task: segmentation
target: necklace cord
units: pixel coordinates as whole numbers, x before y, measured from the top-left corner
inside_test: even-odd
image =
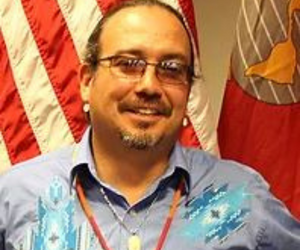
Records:
[[[99,226],[96,221],[91,208],[89,204],[88,203],[78,176],[76,176],[76,184],[75,186],[77,195],[82,208],[93,230],[97,237],[100,244],[104,250],[111,250],[108,246]],[[155,250],[161,250],[165,241],[176,213],[179,202],[183,192],[184,184],[184,179],[182,178],[179,183],[177,188],[174,194],[171,206],[167,217],[161,233],[156,247]]]
[[[158,241],[158,242],[157,246],[155,250],[161,250],[165,241],[170,228],[174,217],[177,210],[178,205],[183,192],[184,185],[184,181],[183,176],[178,186],[173,197],[172,205],[171,206],[165,224],[164,224],[162,232]]]
[[[103,187],[101,185],[100,190],[101,194],[102,194],[104,199],[108,206],[111,211],[116,219],[124,229],[132,235],[137,235],[137,234],[147,220],[149,216],[151,208],[159,197],[160,193],[160,188],[159,191],[157,193],[156,197],[153,199],[150,205],[146,211],[146,214],[144,218],[135,229],[131,229],[126,225],[121,217],[117,212],[115,208],[111,202],[110,201]]]
[[[91,225],[94,232],[95,233],[100,244],[104,250],[110,250],[102,233],[93,215],[93,213],[88,203],[84,193],[83,189],[79,180],[78,176],[76,176],[76,192],[78,196],[79,200],[79,201],[84,212]]]

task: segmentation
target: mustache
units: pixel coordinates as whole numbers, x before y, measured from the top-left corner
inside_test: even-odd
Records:
[[[134,112],[138,112],[138,110],[143,109],[148,109],[155,110],[155,112],[159,115],[167,116],[171,116],[172,112],[172,108],[166,104],[162,101],[158,100],[148,100],[136,99],[136,100],[120,102],[118,106],[119,110],[119,111],[123,112],[127,111]]]

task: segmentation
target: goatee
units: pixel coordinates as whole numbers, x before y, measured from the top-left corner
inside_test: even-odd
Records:
[[[144,133],[134,134],[127,131],[121,130],[123,131],[119,131],[119,134],[121,139],[125,146],[132,149],[141,150],[149,150],[153,148],[157,145],[158,145],[162,138],[148,133]]]

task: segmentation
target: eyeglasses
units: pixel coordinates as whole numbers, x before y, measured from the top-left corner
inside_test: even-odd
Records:
[[[155,72],[156,76],[161,82],[172,85],[188,85],[192,74],[192,71],[190,66],[177,62],[173,60],[167,60],[156,63],[148,62],[144,59],[133,57],[127,56],[116,55],[108,57],[97,59],[101,65],[105,66],[102,62],[108,61],[110,63],[107,65],[110,69],[111,73],[119,78],[131,81],[139,81],[143,76],[146,70],[147,66],[151,66],[155,67]]]

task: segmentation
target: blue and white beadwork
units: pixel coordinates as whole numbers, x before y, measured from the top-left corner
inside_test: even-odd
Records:
[[[239,186],[229,190],[228,184],[225,184],[217,189],[212,185],[205,189],[202,195],[194,199],[188,206],[188,211],[184,214],[184,219],[187,220],[187,225],[182,229],[181,233],[190,239],[198,240],[201,239],[206,243],[210,243],[214,240],[221,242],[225,241],[229,236],[229,235],[238,230],[245,225],[247,216],[250,211],[245,202],[250,199],[250,195],[246,193],[246,186]]]
[[[21,250],[76,250],[74,249],[90,250],[100,248],[96,240],[95,236],[87,222],[77,228],[74,222],[75,206],[75,201],[74,196],[70,196],[67,192],[67,188],[63,186],[62,182],[58,178],[54,178],[54,180],[46,191],[46,196],[38,198],[37,211],[38,223],[32,228],[29,229],[26,235],[16,249]]]

